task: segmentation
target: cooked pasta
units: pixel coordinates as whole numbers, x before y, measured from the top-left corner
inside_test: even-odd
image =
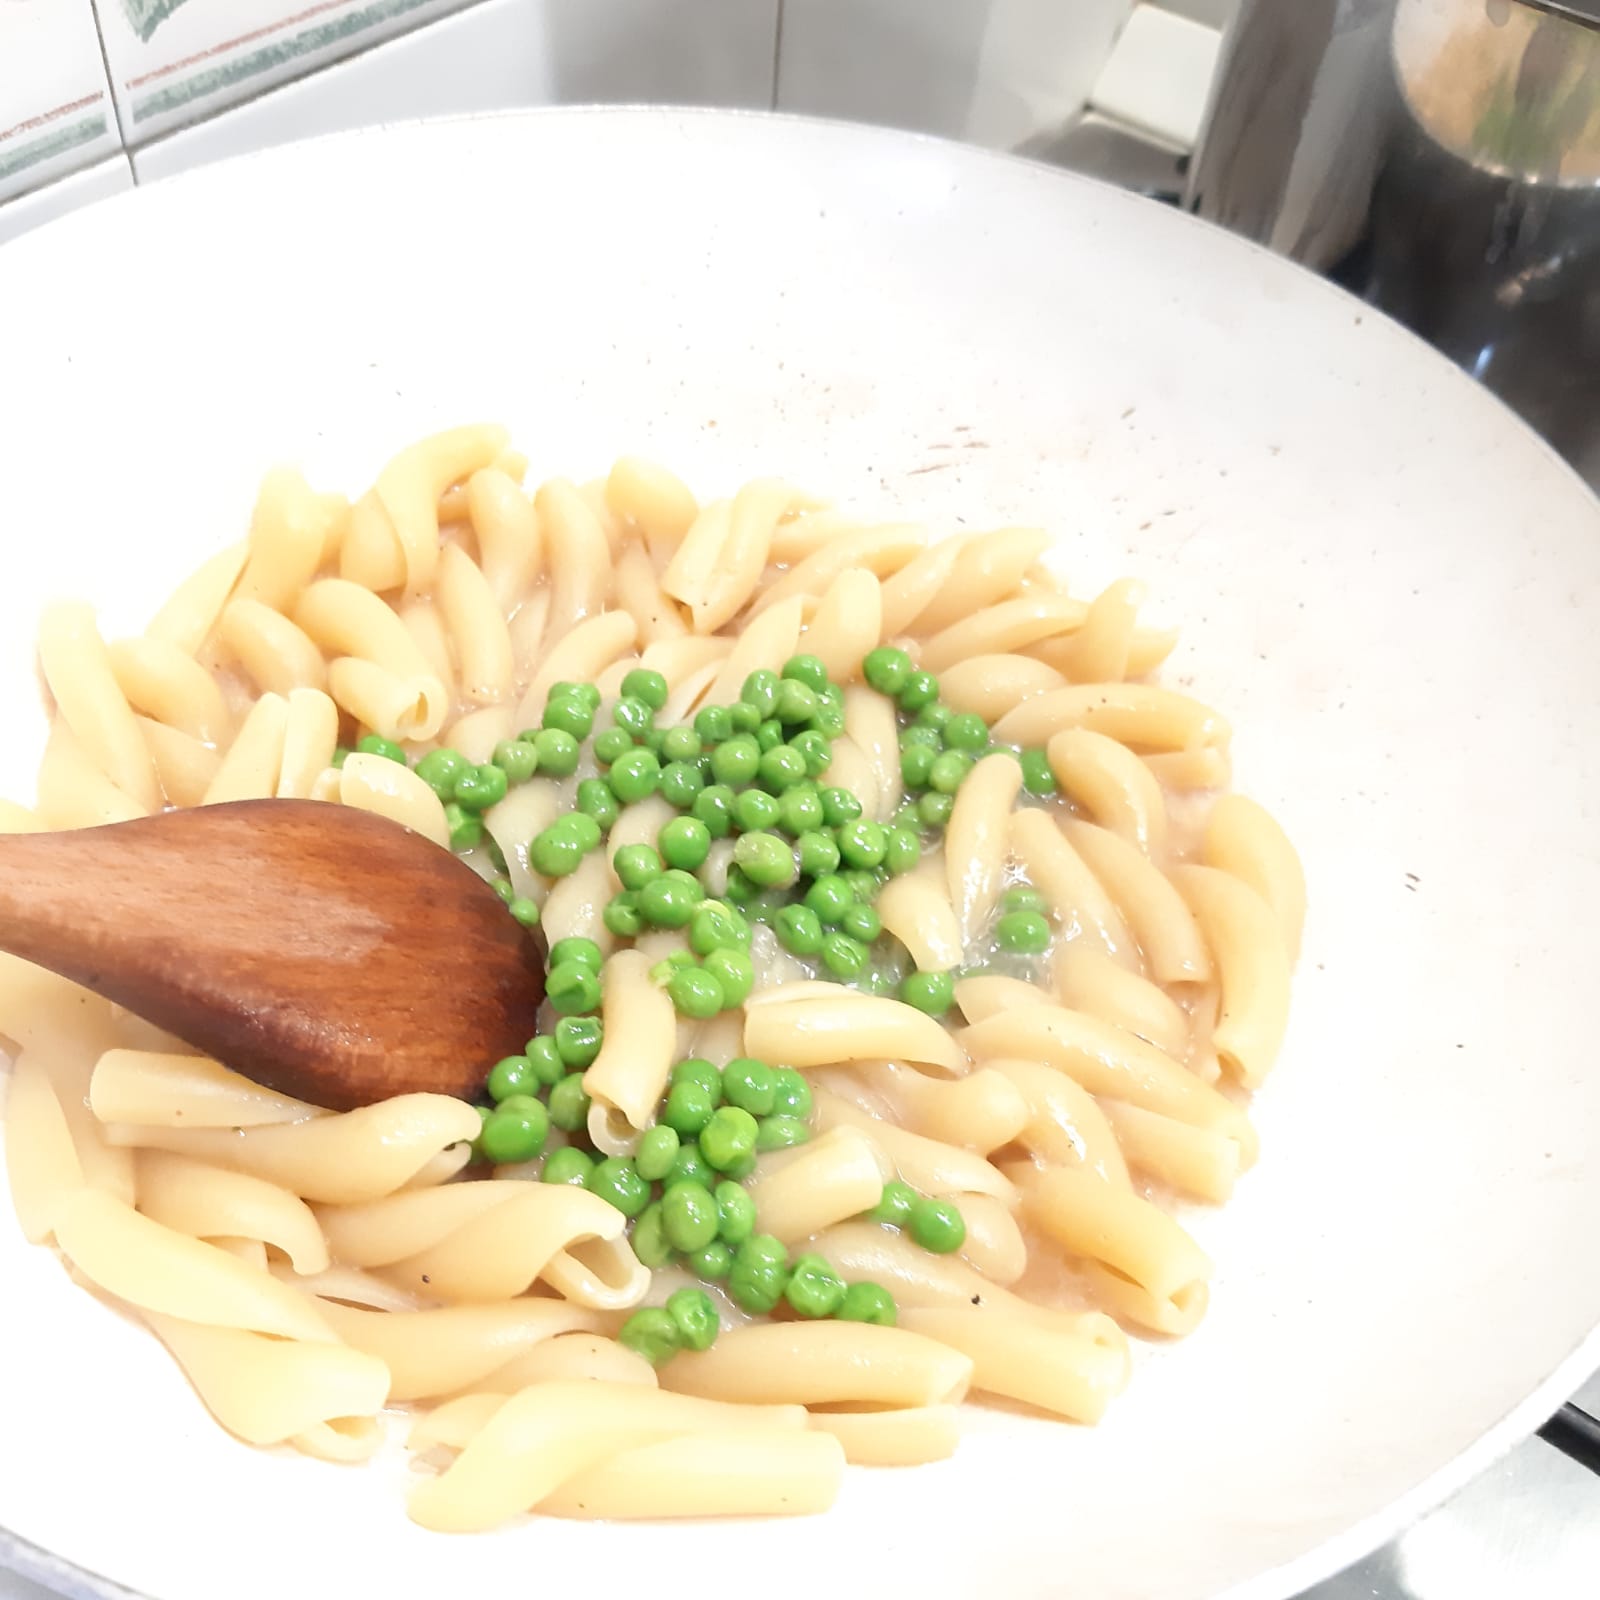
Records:
[[[1258,1154],[1247,1102],[1280,1054],[1305,910],[1305,877],[1284,831],[1256,802],[1227,794],[1229,724],[1202,702],[1148,680],[1175,637],[1140,625],[1137,582],[1080,597],[1042,564],[1051,537],[1023,526],[936,540],[915,523],[865,525],[772,477],[705,501],[662,466],[625,456],[601,479],[523,484],[527,464],[495,426],[465,426],[402,449],[353,503],[281,468],[265,479],[245,537],[187,578],[141,636],[106,640],[87,605],[53,605],[39,628],[52,719],[33,808],[0,801],[0,832],[84,826],[239,799],[304,798],[370,810],[462,856],[549,947],[540,1034],[486,1071],[481,1104],[416,1093],[337,1113],[266,1090],[60,978],[0,957],[0,1041],[12,1046],[4,1159],[21,1231],[166,1346],[215,1420],[243,1441],[351,1464],[387,1447],[380,1412],[410,1407],[411,1517],[437,1532],[483,1529],[525,1513],[582,1518],[804,1514],[832,1504],[848,1462],[903,1467],[951,1455],[969,1394],[1093,1424],[1130,1379],[1132,1333],[1181,1336],[1204,1316],[1214,1276],[1181,1207],[1228,1200]]]

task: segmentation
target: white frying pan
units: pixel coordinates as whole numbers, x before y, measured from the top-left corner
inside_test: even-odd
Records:
[[[955,1460],[917,1471],[852,1471],[840,1506],[822,1524],[610,1527],[542,1523],[465,1541],[426,1535],[403,1519],[400,1468],[341,1469],[239,1447],[209,1422],[163,1350],[80,1291],[0,1213],[0,1519],[18,1559],[71,1594],[117,1593],[107,1579],[162,1600],[493,1592],[583,1578],[699,1595],[740,1573],[779,1595],[823,1575],[837,1593],[1058,1594],[1101,1600],[1286,1597],[1381,1542],[1533,1428],[1600,1359],[1600,1072],[1594,1065],[1595,914],[1600,888],[1600,512],[1579,482],[1521,425],[1420,343],[1283,261],[1139,199],[1015,161],[878,131],[759,118],[653,112],[567,112],[361,134],[212,168],[81,215],[0,251],[0,792],[27,794],[39,736],[30,633],[47,593],[87,594],[111,631],[135,625],[198,555],[239,534],[261,468],[291,458],[330,483],[362,482],[399,440],[457,419],[504,418],[542,470],[594,474],[623,449],[659,456],[706,493],[771,470],[875,512],[1053,526],[1083,586],[1138,572],[1186,638],[1169,670],[1233,718],[1239,783],[1279,813],[1306,856],[1312,907],[1289,1045],[1258,1106],[1264,1156],[1229,1210],[1194,1222],[1221,1269],[1200,1333],[1143,1359],[1130,1391],[1096,1431],[977,1411]]]

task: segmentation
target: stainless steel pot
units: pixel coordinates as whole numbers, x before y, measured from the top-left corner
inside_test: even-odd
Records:
[[[1600,0],[1244,0],[1224,52],[1185,196],[1192,210],[1329,273],[1424,335],[1519,410],[1592,479],[1600,475]]]

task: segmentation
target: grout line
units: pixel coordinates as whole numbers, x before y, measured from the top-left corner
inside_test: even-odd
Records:
[[[785,0],[776,0],[776,12],[769,106],[769,110],[776,111],[779,105],[780,69],[784,23]]]
[[[104,72],[112,114],[112,120],[116,128],[119,144],[133,174],[133,181],[137,184],[138,176],[132,160],[132,153],[128,143],[127,132],[122,123],[121,111],[114,88],[114,79],[99,14],[100,0],[90,0],[90,10],[94,23],[97,44]]]

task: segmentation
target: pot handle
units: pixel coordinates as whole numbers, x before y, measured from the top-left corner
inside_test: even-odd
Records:
[[[1567,1402],[1538,1431],[1541,1438],[1592,1472],[1600,1475],[1600,1421],[1575,1404]]]

